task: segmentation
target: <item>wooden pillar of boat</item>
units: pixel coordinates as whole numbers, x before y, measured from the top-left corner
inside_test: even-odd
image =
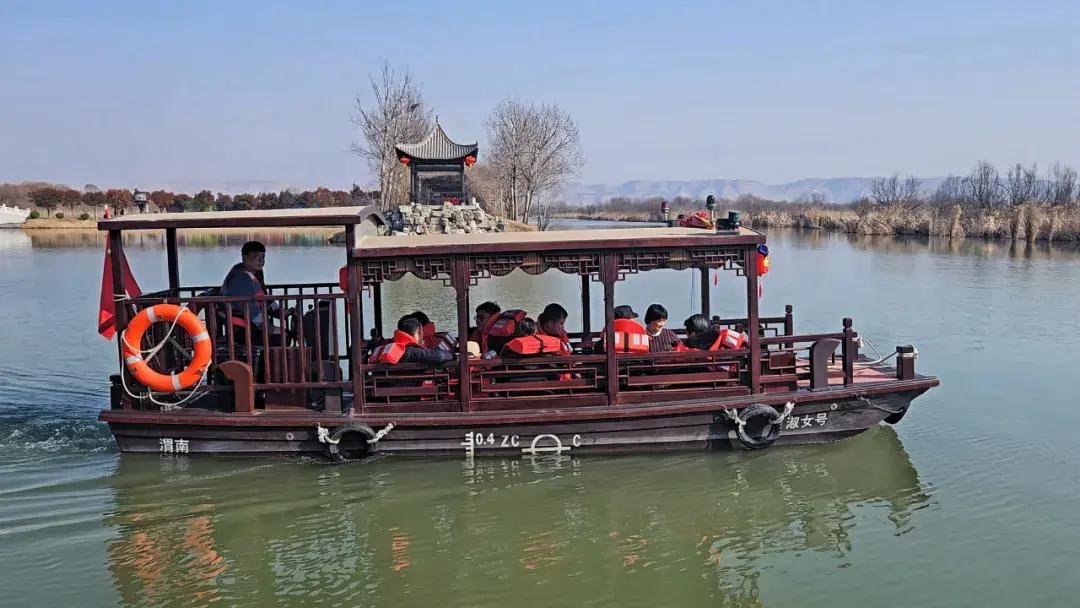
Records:
[[[379,337],[385,337],[383,325],[383,308],[381,283],[377,283],[372,286],[373,312],[373,325]]]
[[[852,319],[844,317],[843,322],[842,358],[843,380],[845,386],[851,386],[854,382],[854,359],[855,355],[854,334],[852,327]]]
[[[169,289],[175,291],[179,289],[180,285],[178,259],[177,232],[177,228],[166,228],[166,239],[167,261]]]
[[[708,318],[711,317],[710,308],[710,292],[709,275],[710,269],[706,266],[702,266],[700,269],[700,279],[701,283],[700,287],[701,295],[701,314]]]
[[[744,265],[747,287],[747,323],[748,347],[750,351],[749,362],[750,390],[752,395],[760,393],[761,356],[760,343],[758,278],[757,271],[757,250],[755,246],[744,248]]]
[[[365,403],[364,395],[362,366],[363,362],[363,322],[361,288],[363,278],[358,265],[354,263],[354,251],[356,242],[355,225],[345,225],[346,261],[349,275],[348,286],[348,295],[350,322],[350,377],[352,382],[354,399],[353,412],[364,413]]]
[[[591,274],[584,274],[580,276],[581,284],[581,296],[582,324],[582,341],[586,343],[591,342],[591,299],[590,294],[591,278]]]
[[[109,230],[108,235],[114,302],[118,294],[126,294],[123,271],[123,249],[122,236],[120,230]],[[117,301],[115,307],[115,329],[118,334],[126,328],[128,322],[126,305],[122,302]]]
[[[603,337],[606,359],[606,377],[608,401],[610,406],[618,405],[618,372],[616,351],[614,347],[615,341],[614,327],[615,285],[618,273],[616,253],[605,252],[602,256],[600,277],[604,288],[604,300],[605,328]]]
[[[468,288],[470,281],[470,269],[469,260],[465,255],[458,256],[453,260],[451,281],[456,294],[458,324],[459,370],[459,379],[458,388],[462,411],[471,411],[471,378],[468,353],[468,339],[469,313]]]
[[[790,336],[794,335],[794,330],[793,307],[790,303],[785,306],[784,329],[784,336]],[[785,342],[784,347],[786,349],[792,349],[794,344]]]

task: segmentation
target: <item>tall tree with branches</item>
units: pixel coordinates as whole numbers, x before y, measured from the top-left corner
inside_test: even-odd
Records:
[[[585,161],[581,148],[579,130],[571,115],[554,104],[526,104],[515,98],[508,98],[498,104],[485,122],[490,151],[489,156],[491,164],[497,170],[505,192],[509,193],[510,216],[528,223],[535,202],[542,196],[554,194],[579,172]]]
[[[361,133],[362,140],[352,144],[352,152],[367,160],[370,170],[378,177],[381,207],[386,209],[393,205],[408,202],[408,190],[401,187],[406,168],[398,162],[394,148],[396,144],[417,142],[430,130],[432,113],[424,101],[420,84],[416,82],[407,67],[399,73],[384,59],[379,77],[369,76],[370,88],[370,99],[358,94],[355,104],[356,112],[351,121]]]

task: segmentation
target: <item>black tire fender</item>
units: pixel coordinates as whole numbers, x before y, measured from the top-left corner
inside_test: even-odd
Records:
[[[375,438],[376,434],[368,424],[357,422],[349,422],[335,428],[329,435],[329,439],[326,451],[328,457],[335,463],[344,463],[350,460],[357,460],[372,455],[376,450],[377,443],[368,443]],[[340,443],[342,438],[351,433],[355,433],[361,436],[363,444],[363,450],[341,450]]]
[[[755,402],[736,413],[738,419],[735,423],[738,439],[747,449],[763,449],[772,445],[780,436],[782,424],[779,413],[771,406]],[[760,434],[754,431],[748,432],[745,427],[753,420],[755,429],[760,429]],[[765,423],[760,425],[759,418]]]

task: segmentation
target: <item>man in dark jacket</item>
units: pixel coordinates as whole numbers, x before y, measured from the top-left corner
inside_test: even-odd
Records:
[[[422,344],[422,326],[420,321],[411,315],[406,315],[399,320],[391,343],[376,348],[369,359],[369,363],[395,364],[400,363],[420,363],[432,365],[441,365],[454,359],[454,355],[448,351],[437,349],[425,348]]]
[[[719,337],[719,333],[705,316],[700,314],[695,314],[685,320],[684,325],[688,337],[682,342],[687,348],[706,351],[711,349],[712,345],[716,342]]]

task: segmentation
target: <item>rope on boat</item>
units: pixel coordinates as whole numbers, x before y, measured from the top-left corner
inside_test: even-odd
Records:
[[[860,395],[855,398],[871,407],[887,413],[891,415],[899,414],[905,411],[902,407],[900,410],[891,410],[874,403],[864,396]]]
[[[336,445],[340,442],[340,439],[334,439],[330,437],[331,432],[329,428],[323,427],[317,422],[316,427],[317,436],[320,443]],[[375,433],[374,437],[367,440],[367,444],[376,444],[390,432],[395,426],[395,422],[391,422],[382,429]]]
[[[790,414],[794,407],[795,403],[790,401],[785,404],[783,412],[778,414],[771,422],[772,424],[780,425]],[[741,418],[737,410],[725,408],[723,411],[731,421],[735,422],[738,426],[743,427],[747,421]]]
[[[879,358],[877,360],[866,362],[855,362],[855,365],[859,365],[867,367],[872,367],[883,363],[897,356],[896,352],[891,353],[883,357],[880,352],[869,340],[860,335],[856,340],[856,342],[860,347],[864,343],[872,349]],[[916,347],[914,350],[914,358],[918,360],[918,351]]]
[[[189,402],[204,397],[206,393],[197,390],[205,384],[207,373],[202,374],[198,383],[190,389],[189,394],[177,402],[163,402],[155,399],[153,391],[148,389],[146,395],[136,395],[129,388],[126,382],[126,372],[122,369],[121,374],[122,386],[126,394],[130,397],[137,400],[147,400],[156,405],[160,406],[161,411],[168,412],[181,410]],[[171,324],[164,338],[158,343],[149,349],[144,350],[133,347],[126,339],[126,328],[120,333],[120,339],[132,350],[137,351],[147,360],[152,358],[170,341],[174,342],[171,337],[181,315],[177,315]],[[185,306],[181,305],[181,309],[190,310]],[[121,299],[129,299],[126,295]],[[114,293],[114,298],[118,297]]]
[[[330,436],[330,429],[323,427],[316,421],[316,430],[319,443],[330,444],[338,444],[341,439],[332,439]]]
[[[391,422],[387,426],[382,429],[378,431],[372,439],[367,440],[367,443],[372,444],[376,444],[384,437],[395,427],[395,423]]]

